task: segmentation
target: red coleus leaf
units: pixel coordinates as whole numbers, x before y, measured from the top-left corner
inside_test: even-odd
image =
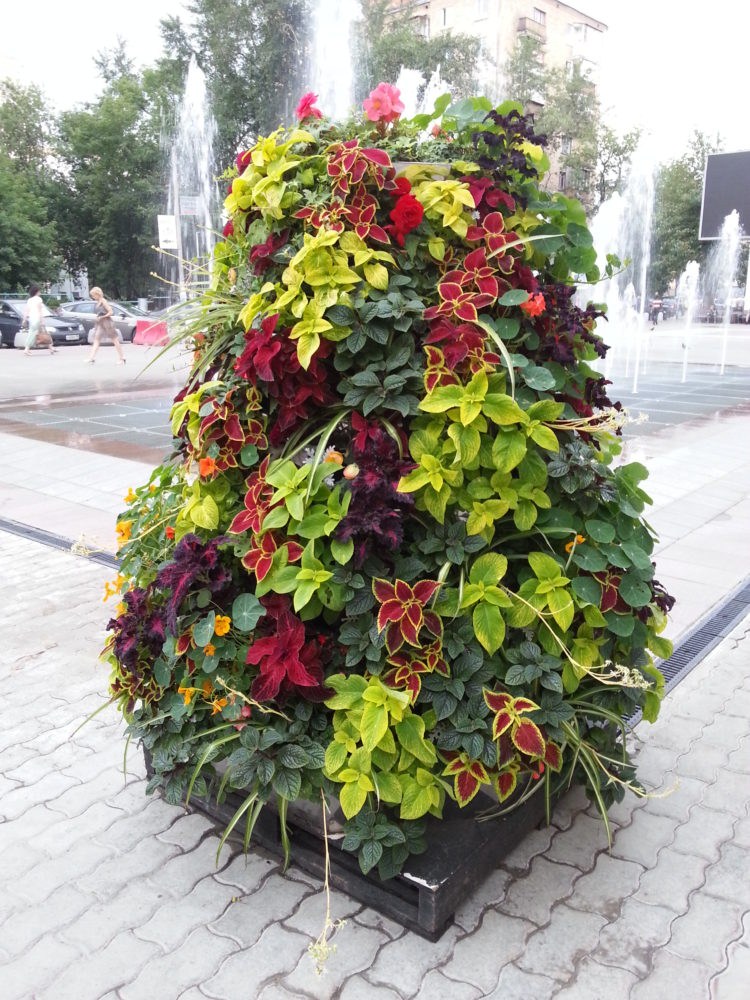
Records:
[[[517,784],[517,777],[518,771],[517,767],[511,766],[501,771],[495,776],[494,787],[500,802],[505,801],[515,791]]]
[[[498,711],[494,716],[492,729],[493,739],[497,739],[510,728],[514,721],[513,715],[507,711]]]
[[[443,752],[443,756],[448,762],[442,774],[454,776],[454,790],[455,798],[460,807],[464,807],[474,798],[482,784],[488,784],[490,780],[486,769],[480,761],[470,759],[467,755],[453,752]]]
[[[562,750],[558,745],[550,741],[546,743],[543,759],[546,765],[556,772],[560,772],[562,765]]]
[[[511,695],[506,692],[494,692],[484,689],[483,694],[485,702],[492,712],[498,712],[506,710],[512,701]]]
[[[531,700],[519,697],[513,699],[512,704],[513,711],[518,714],[535,710],[539,708],[537,704]]]
[[[372,584],[373,592],[377,600],[381,602],[377,622],[379,633],[386,629],[386,645],[390,652],[399,649],[404,641],[414,646],[419,646],[419,633],[425,622],[424,605],[433,595],[440,584],[436,581],[418,581],[413,588],[403,580],[398,579],[393,584],[386,580],[375,578]],[[434,612],[430,612],[429,629],[434,636],[441,632],[442,624],[438,616]]]
[[[517,723],[511,731],[511,738],[517,749],[528,756],[539,757],[544,757],[545,749],[545,741],[538,726],[530,720],[524,719]]]
[[[190,632],[185,632],[177,640],[175,646],[175,654],[178,656],[183,655],[191,646],[192,641]]]

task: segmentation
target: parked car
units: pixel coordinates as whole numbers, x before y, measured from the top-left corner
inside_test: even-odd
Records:
[[[661,310],[664,320],[674,318],[680,314],[679,304],[677,299],[673,297],[663,297],[661,301]]]
[[[28,335],[26,328],[22,329],[26,299],[0,299],[0,347],[25,348]],[[70,344],[82,344],[86,342],[84,327],[78,319],[69,319],[58,317],[45,306],[44,313],[44,324],[55,346]]]
[[[158,313],[147,313],[135,307],[125,305],[115,301],[110,301],[113,311],[113,321],[122,341],[132,342],[137,329],[141,328],[144,324],[148,327],[152,325],[152,317],[156,317]],[[61,315],[65,318],[74,318],[80,321],[84,326],[88,343],[93,343],[93,328],[96,322],[96,309],[97,303],[93,300],[89,299],[63,303]]]

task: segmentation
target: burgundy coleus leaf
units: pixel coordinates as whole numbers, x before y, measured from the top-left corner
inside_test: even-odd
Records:
[[[253,246],[250,251],[248,257],[250,263],[256,275],[263,275],[272,263],[271,256],[284,246],[288,239],[288,229],[278,233],[270,233],[265,242]]]
[[[543,758],[546,744],[543,736],[538,726],[529,719],[524,719],[517,722],[511,729],[511,738],[515,746],[520,752],[529,756]]]
[[[495,715],[493,722],[493,739],[498,740],[503,734],[508,733],[516,747],[526,753],[532,753],[537,756],[541,756],[544,749],[544,740],[538,728],[528,720],[521,719],[522,714],[537,709],[538,705],[529,699],[523,698],[514,698],[506,692],[494,692],[483,688],[483,695],[486,704]],[[537,731],[541,746],[540,753],[524,750],[517,741],[517,732],[520,726],[531,725]],[[531,745],[534,739],[533,731],[529,730],[520,736]]]
[[[459,806],[464,807],[474,798],[482,784],[488,784],[490,780],[485,766],[479,761],[470,759],[465,753],[445,752],[441,753],[448,762],[442,774],[454,776],[454,795]]]
[[[379,204],[373,195],[362,191],[356,195],[348,206],[342,206],[342,214],[353,227],[356,235],[363,239],[370,237],[382,243],[389,243],[390,239],[385,229],[376,222],[376,214]]]
[[[261,702],[272,700],[278,695],[284,682],[300,688],[318,686],[320,680],[309,672],[301,657],[305,641],[305,631],[303,623],[289,611],[284,611],[278,616],[276,633],[257,640],[248,648],[245,663],[259,667],[258,676],[254,679],[251,689],[252,697]]]
[[[498,767],[503,768],[507,766],[512,762],[518,760],[517,752],[507,731],[501,734],[497,740],[497,759]]]
[[[618,613],[627,613],[630,609],[629,605],[622,599],[619,593],[619,589],[622,579],[621,574],[615,573],[608,569],[604,571],[592,574],[594,578],[602,585],[602,596],[599,609],[603,612],[614,611]]]
[[[245,333],[245,347],[242,354],[235,360],[234,369],[241,377],[252,379],[256,377],[263,381],[270,382],[274,381],[274,373],[271,367],[271,362],[281,350],[282,344],[281,338],[275,332],[279,317],[277,313],[265,318],[261,321],[260,330],[250,330]]]

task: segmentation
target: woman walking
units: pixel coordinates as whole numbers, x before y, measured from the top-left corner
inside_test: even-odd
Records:
[[[36,346],[36,342],[44,337],[48,341],[47,345],[51,354],[56,353],[51,337],[47,332],[44,326],[44,304],[40,294],[39,286],[31,284],[29,288],[29,297],[25,305],[24,317],[28,324],[29,331],[24,354],[30,356],[32,348]]]
[[[125,364],[126,362],[119,340],[119,335],[112,319],[113,313],[112,306],[105,298],[102,291],[99,287],[90,288],[90,297],[97,303],[96,308],[97,319],[93,329],[94,337],[92,351],[87,363],[93,364],[100,346],[102,337],[110,338],[118,355],[118,364]]]

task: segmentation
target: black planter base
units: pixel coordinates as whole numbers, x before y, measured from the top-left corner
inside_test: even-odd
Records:
[[[330,885],[431,941],[437,941],[449,924],[458,906],[526,835],[545,820],[545,807],[542,789],[524,804],[504,817],[480,822],[450,802],[446,802],[443,819],[426,818],[428,849],[424,854],[410,858],[402,874],[387,881],[361,873],[356,856],[340,849],[340,838],[329,837]],[[325,856],[322,833],[312,830],[305,818],[296,816],[290,804],[287,826],[290,834],[292,863],[322,880],[325,875]],[[260,813],[251,839],[279,857],[283,855],[278,813],[266,806]],[[231,792],[223,803],[192,797],[189,808],[212,818],[223,827],[229,822],[243,799],[240,795]],[[150,760],[146,754],[147,771],[151,773]],[[492,804],[486,799],[483,809]]]

